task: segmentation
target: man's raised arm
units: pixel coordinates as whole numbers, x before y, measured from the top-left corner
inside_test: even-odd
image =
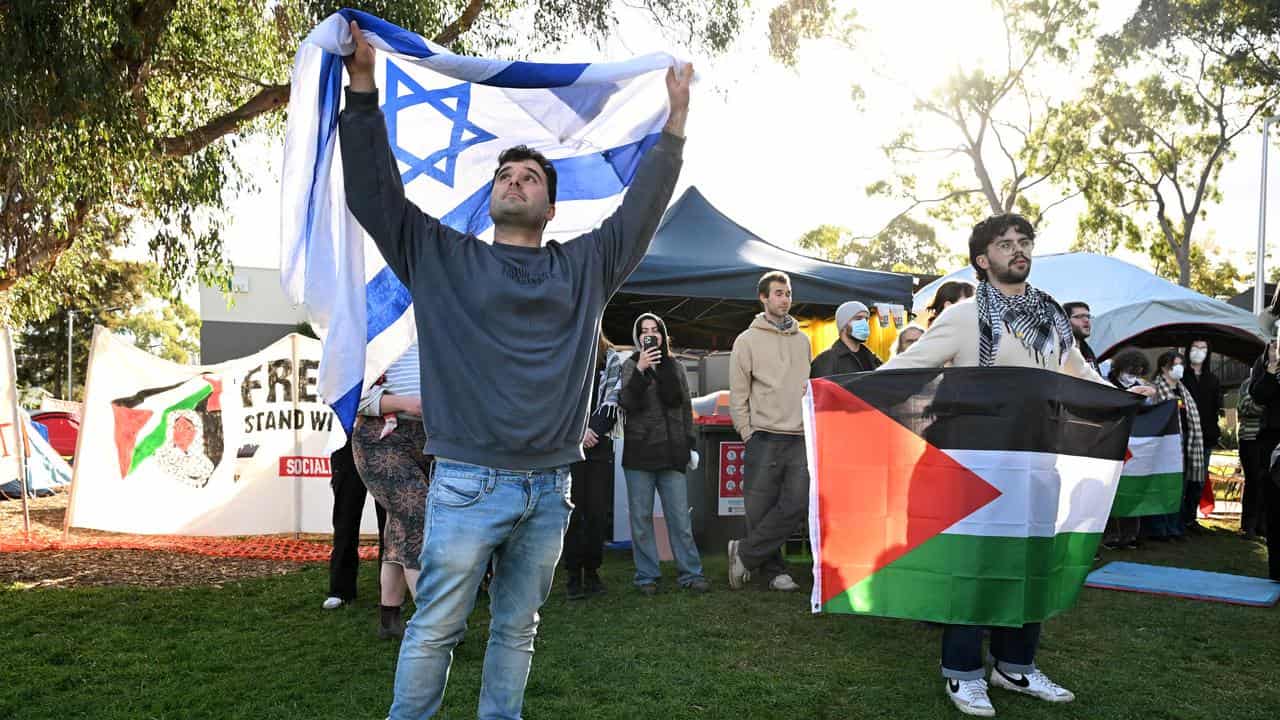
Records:
[[[406,198],[398,166],[390,147],[384,117],[379,107],[374,75],[374,51],[355,22],[349,24],[357,47],[355,51],[343,59],[350,78],[346,94],[346,106],[339,117],[339,132],[347,206],[363,228],[373,239],[390,268],[404,284],[409,285],[419,243],[435,241],[459,234],[424,213]]]

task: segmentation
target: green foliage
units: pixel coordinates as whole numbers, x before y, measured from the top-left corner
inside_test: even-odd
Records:
[[[931,226],[904,216],[898,218],[874,238],[856,238],[845,228],[829,225],[822,225],[807,232],[798,239],[797,245],[815,256],[865,269],[922,274],[940,274],[945,271],[942,266],[949,259]]]
[[[181,301],[164,299],[155,268],[145,263],[79,258],[75,248],[60,258],[59,265],[68,260],[82,261],[76,272],[82,284],[63,292],[53,310],[42,319],[26,323],[15,336],[19,385],[43,388],[62,398],[79,398],[82,393],[94,325],[101,325],[110,330],[130,336],[138,346],[158,356],[180,363],[189,363],[198,351],[199,316],[193,309]],[[66,388],[68,311],[75,312],[72,324],[72,359],[74,388],[69,394]],[[37,293],[24,285],[25,298]]]
[[[1264,80],[1252,66],[1222,54],[1200,27],[1154,22],[1151,12],[1167,19],[1190,12],[1198,17],[1212,5],[1224,14],[1239,4],[1189,2],[1146,2],[1121,32],[1103,39],[1088,91],[1057,117],[1048,138],[1050,145],[1073,149],[1062,169],[1063,180],[1082,189],[1088,208],[1079,225],[1082,244],[1115,247],[1117,243],[1148,254],[1184,287],[1199,283],[1213,290],[1222,289],[1239,273],[1222,265],[1210,267],[1202,251],[1197,257],[1197,223],[1207,215],[1207,205],[1221,199],[1218,181],[1224,163],[1232,157],[1235,138],[1256,128],[1261,117],[1274,111],[1280,98],[1280,84]],[[1218,15],[1219,23],[1231,23],[1227,15]],[[1273,27],[1272,43],[1280,40]]]
[[[58,262],[72,249],[84,256],[107,256],[134,236],[146,244],[157,267],[156,287],[170,295],[194,280],[225,288],[229,280],[222,235],[225,200],[249,186],[247,160],[234,152],[239,139],[281,131],[289,95],[289,73],[298,43],[316,22],[345,4],[425,34],[459,52],[540,53],[580,34],[600,40],[616,25],[615,0],[538,0],[532,5],[514,0],[379,0],[343,3],[314,0],[18,0],[0,3],[0,52],[7,61],[0,88],[0,314],[18,325],[56,311],[57,298],[40,296],[51,280],[76,286],[97,282],[86,274],[96,267]],[[718,52],[731,43],[742,21],[740,0],[643,0],[654,19],[680,44]]]

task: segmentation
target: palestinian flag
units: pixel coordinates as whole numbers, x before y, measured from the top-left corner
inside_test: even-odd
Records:
[[[221,461],[223,441],[221,422],[221,403],[222,381],[215,375],[202,375],[184,382],[171,385],[144,389],[130,396],[113,400],[114,431],[121,478],[126,477],[165,443],[169,414],[179,410],[192,410],[202,417],[201,439],[204,450],[215,466]]]
[[[814,555],[813,611],[866,614],[950,623],[1014,626],[1045,619],[1071,606],[1082,587],[1108,517],[1126,452],[1129,430],[1139,398],[1123,391],[1040,369],[968,367],[852,374],[813,381],[806,402],[806,433],[811,479],[810,531]]]
[[[1129,441],[1129,453],[1123,469],[1111,512],[1112,517],[1134,517],[1169,514],[1180,511],[1183,493],[1183,454],[1177,402],[1172,400],[1158,404],[1141,407],[1134,421]]]

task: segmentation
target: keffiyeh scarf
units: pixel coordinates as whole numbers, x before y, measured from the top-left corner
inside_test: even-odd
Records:
[[[1052,297],[1028,284],[1023,295],[1006,296],[985,281],[977,286],[976,298],[979,326],[979,365],[985,367],[993,366],[1002,336],[1007,331],[1013,334],[1034,356],[1038,363],[1043,363],[1043,357],[1054,349],[1055,335],[1060,352],[1059,363],[1063,361],[1075,342],[1066,313]]]

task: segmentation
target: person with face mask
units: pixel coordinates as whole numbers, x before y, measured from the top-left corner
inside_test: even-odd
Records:
[[[1159,356],[1152,384],[1156,391],[1151,401],[1177,400],[1182,430],[1184,477],[1184,500],[1189,497],[1198,503],[1207,471],[1204,435],[1201,426],[1201,416],[1194,397],[1182,381],[1185,373],[1184,358],[1179,350],[1169,350]],[[1143,519],[1143,526],[1148,537],[1162,541],[1185,539],[1185,525],[1181,511],[1166,515],[1151,516]]]
[[[1150,371],[1150,363],[1141,351],[1132,347],[1119,350],[1111,361],[1107,379],[1119,389],[1128,390],[1149,385],[1144,378]],[[1103,538],[1103,547],[1111,550],[1120,549],[1136,549],[1139,545],[1139,539],[1141,532],[1141,517],[1110,517],[1106,525]],[[1150,403],[1152,398],[1148,398],[1146,402]]]
[[[811,363],[810,378],[817,378],[847,373],[870,371],[880,366],[881,362],[865,344],[870,336],[870,314],[866,305],[858,301],[849,301],[840,305],[836,312],[836,322],[840,335],[830,348],[819,354]]]
[[[1204,437],[1204,465],[1207,471],[1212,450],[1218,446],[1221,436],[1218,419],[1223,410],[1223,394],[1220,381],[1212,371],[1209,360],[1210,352],[1208,341],[1203,339],[1195,339],[1185,349],[1184,356],[1187,360],[1182,381],[1195,400],[1200,416],[1200,423]],[[1185,499],[1182,518],[1189,531],[1198,532],[1204,529],[1195,521],[1199,501],[1198,497]],[[1200,484],[1202,488],[1207,476]]]

